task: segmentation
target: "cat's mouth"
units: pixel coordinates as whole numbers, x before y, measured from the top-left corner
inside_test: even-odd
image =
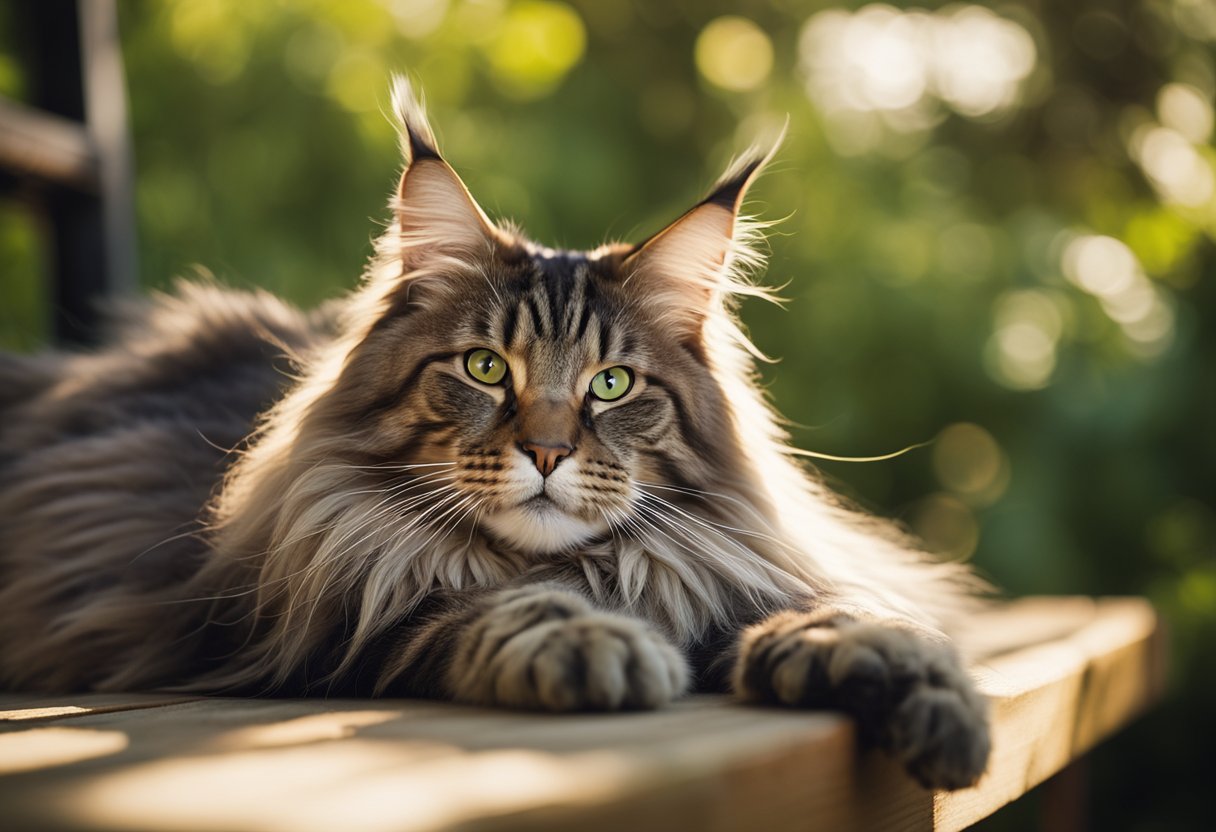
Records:
[[[572,519],[578,518],[578,513],[573,511],[560,500],[543,489],[534,495],[523,500],[514,507],[526,516],[530,515],[536,518],[541,522],[568,517]]]
[[[585,519],[572,513],[545,491],[540,491],[513,506],[484,514],[481,523],[494,537],[521,551],[539,554],[545,554],[566,551],[601,535],[608,529],[606,521]]]
[[[519,506],[528,508],[539,511],[547,511],[552,510],[563,511],[557,503],[548,493],[543,490],[520,503]]]

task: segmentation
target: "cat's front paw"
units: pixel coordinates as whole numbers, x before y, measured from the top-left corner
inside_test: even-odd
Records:
[[[910,773],[927,788],[957,789],[973,785],[985,770],[990,749],[986,703],[964,671],[953,649],[899,624],[860,621],[844,614],[820,613],[782,613],[752,627],[743,636],[734,678],[736,691],[746,699],[802,707],[823,707],[843,710],[856,717],[863,739],[885,748],[902,761]]]
[[[471,703],[556,711],[644,709],[660,707],[686,691],[689,673],[683,656],[648,624],[636,619],[596,611],[581,597],[561,590],[528,588],[506,593],[471,625],[458,649],[448,678],[456,699]]]

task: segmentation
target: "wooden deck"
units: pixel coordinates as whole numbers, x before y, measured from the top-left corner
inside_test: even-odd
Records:
[[[1163,663],[1157,618],[1141,599],[1026,599],[990,612],[973,628],[970,647],[982,655],[974,673],[993,702],[994,754],[988,773],[976,788],[954,793],[926,793],[881,754],[858,754],[850,721],[836,714],[742,707],[721,697],[695,697],[660,712],[619,715],[523,715],[437,703],[394,700],[248,700],[143,694],[46,697],[0,694],[0,826],[6,830],[580,830],[713,830],[962,829],[1028,791],[1136,716],[1160,695]]]

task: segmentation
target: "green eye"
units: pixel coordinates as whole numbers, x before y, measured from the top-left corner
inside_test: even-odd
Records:
[[[466,354],[465,363],[466,369],[470,376],[480,382],[490,385],[495,385],[501,382],[504,378],[508,369],[506,361],[499,355],[491,350],[485,348],[472,350]]]
[[[590,384],[590,392],[597,398],[604,401],[613,401],[621,398],[631,389],[633,382],[633,374],[631,370],[622,366],[617,366],[602,371],[595,375]]]

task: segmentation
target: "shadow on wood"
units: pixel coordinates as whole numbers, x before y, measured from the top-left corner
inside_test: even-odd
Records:
[[[542,830],[959,829],[980,820],[1061,769],[1158,698],[1162,679],[1156,617],[1146,602],[1132,599],[1029,599],[994,610],[977,623],[969,647],[984,656],[974,667],[982,688],[993,700],[994,752],[989,772],[976,788],[953,793],[926,793],[882,754],[857,752],[851,721],[837,714],[741,707],[722,697],[694,697],[666,710],[650,713],[560,716],[510,713],[439,703],[390,700],[250,700],[143,696],[7,697],[0,699],[0,800],[8,829]]]

